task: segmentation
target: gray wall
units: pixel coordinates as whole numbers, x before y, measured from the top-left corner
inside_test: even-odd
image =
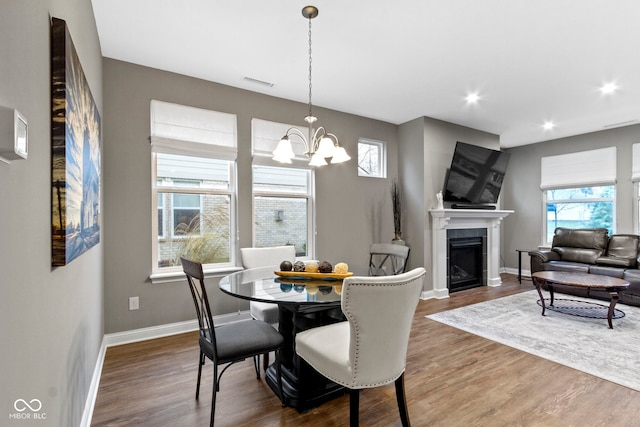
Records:
[[[466,127],[426,117],[402,124],[399,129],[400,151],[400,165],[403,188],[407,196],[406,227],[405,239],[411,247],[411,253],[409,261],[409,268],[424,266],[431,272],[432,256],[431,224],[429,210],[437,207],[436,194],[443,189],[446,172],[450,165],[456,143],[460,141],[493,149],[500,149],[498,136]],[[424,291],[433,290],[432,278],[428,273]]]
[[[191,297],[183,280],[162,284],[152,284],[149,280],[152,259],[151,198],[151,158],[149,142],[149,102],[154,99],[236,114],[238,121],[238,177],[239,247],[251,246],[251,118],[256,118],[293,124],[302,124],[306,111],[302,104],[115,60],[103,59],[105,104],[104,123],[104,178],[105,328],[108,333],[194,319]],[[315,107],[314,112],[320,122],[338,136],[353,159],[347,163],[319,168],[316,173],[317,227],[316,258],[334,263],[344,261],[352,265],[367,265],[369,244],[375,241],[392,241],[393,229],[389,191],[391,178],[397,176],[397,126],[387,123]],[[357,140],[360,136],[388,142],[388,180],[357,177]],[[217,288],[218,277],[208,282],[214,312],[221,314],[249,308],[247,303],[223,294]],[[140,310],[128,312],[128,298],[132,296],[140,296]]]
[[[516,210],[516,213],[506,218],[503,227],[503,247],[502,254],[506,266],[517,268],[518,263],[516,249],[537,249],[543,242],[542,229],[543,218],[542,193],[540,189],[541,157],[563,154],[613,146],[617,146],[617,164],[616,233],[635,233],[633,221],[633,185],[631,181],[632,153],[632,144],[640,142],[640,125],[636,125],[592,133],[509,149],[511,155],[502,198],[505,208]],[[528,269],[528,256],[523,255],[523,268]]]
[[[49,16],[66,20],[98,108],[102,114],[102,61],[91,5],[88,0],[0,0],[0,105],[16,108],[27,118],[29,126],[29,160],[18,160],[10,164],[0,163],[0,222],[2,229],[0,241],[0,323],[2,350],[0,404],[0,425],[21,425],[73,426],[79,424],[103,335],[103,245],[99,244],[64,267],[51,268],[50,85]],[[16,412],[13,406],[16,399],[39,399],[42,403],[40,414],[46,414],[46,421],[10,420],[8,415]]]

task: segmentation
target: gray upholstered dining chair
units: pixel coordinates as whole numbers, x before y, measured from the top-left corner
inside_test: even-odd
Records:
[[[389,243],[374,243],[370,245],[369,275],[374,276],[396,275],[405,272],[410,251],[410,247],[404,245]]]
[[[216,395],[219,390],[220,379],[226,370],[233,364],[253,357],[257,379],[261,379],[258,361],[260,355],[275,351],[278,374],[278,385],[282,397],[281,371],[279,350],[283,341],[282,335],[267,323],[256,320],[249,320],[230,323],[218,326],[214,326],[208,298],[205,285],[202,264],[182,257],[181,261],[194,302],[200,330],[199,345],[200,349],[196,396],[196,400],[199,396],[202,368],[207,357],[212,361],[214,370],[210,425],[214,426],[216,399]],[[218,365],[227,365],[218,373]]]
[[[425,269],[421,267],[395,276],[365,277],[349,277],[343,280],[341,307],[348,321],[311,329],[298,333],[296,337],[296,353],[318,372],[333,381],[350,389],[350,426],[359,425],[359,389],[377,387],[395,382],[397,402],[403,427],[410,425],[404,389],[404,372],[411,325],[423,286]]]

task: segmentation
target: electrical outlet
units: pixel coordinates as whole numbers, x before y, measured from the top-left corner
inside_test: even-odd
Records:
[[[138,310],[139,308],[139,297],[137,296],[133,297],[130,297],[129,300],[129,310]]]

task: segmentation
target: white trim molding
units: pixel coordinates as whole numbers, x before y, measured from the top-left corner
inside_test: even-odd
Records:
[[[500,226],[503,219],[514,211],[508,210],[462,209],[434,209],[430,211],[432,227],[432,278],[433,288],[432,293],[434,298],[446,298],[449,294],[447,283],[448,270],[447,245],[447,229],[464,229],[487,228],[487,286],[500,286],[501,282],[499,265],[500,257]]]

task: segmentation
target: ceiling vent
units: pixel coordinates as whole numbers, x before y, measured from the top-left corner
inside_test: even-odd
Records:
[[[273,87],[275,85],[272,83],[260,80],[245,76],[243,79],[244,81],[269,87]]]

